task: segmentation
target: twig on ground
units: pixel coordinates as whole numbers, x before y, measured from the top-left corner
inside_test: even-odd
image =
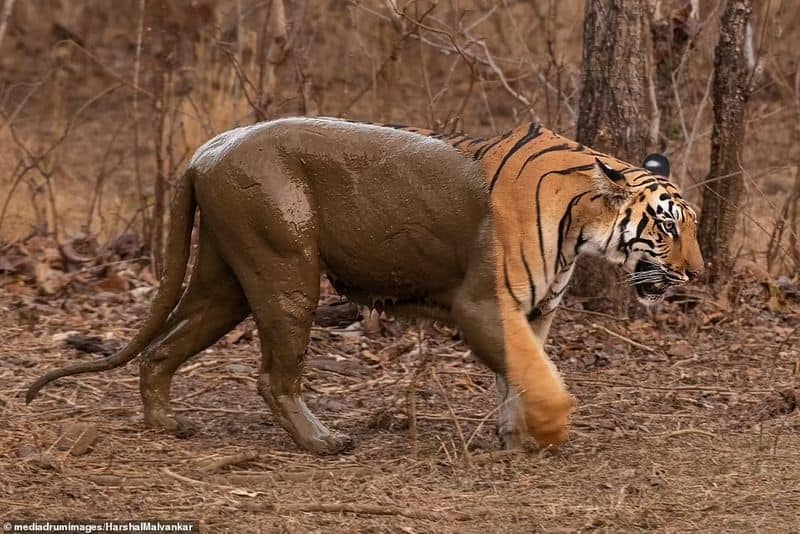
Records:
[[[471,466],[477,466],[499,461],[503,461],[525,456],[528,454],[523,450],[501,450],[497,451],[492,451],[485,453],[471,456]]]
[[[465,437],[458,417],[456,416],[448,395],[445,389],[439,379],[436,373],[435,366],[431,367],[431,374],[432,378],[439,388],[442,394],[449,412],[458,434],[462,447],[462,453],[464,458],[464,462],[468,465],[470,465],[470,455],[468,449],[468,443]]]
[[[463,513],[445,512],[437,512],[392,506],[343,503],[289,503],[285,504],[273,503],[258,504],[254,503],[243,503],[242,508],[248,511],[259,512],[272,512],[276,513],[297,512],[346,513],[369,515],[393,515],[405,517],[412,519],[419,519],[436,521],[449,520],[466,521],[474,517]]]
[[[487,420],[493,416],[503,405],[518,397],[520,395],[517,393],[512,396],[507,398],[501,403],[496,404],[493,409],[488,412],[481,420],[473,432],[470,436],[466,443],[467,449],[471,443],[480,430]]]
[[[412,454],[416,455],[418,451],[418,437],[416,411],[416,391],[418,383],[424,373],[428,371],[428,361],[424,354],[422,340],[422,330],[419,321],[417,327],[418,354],[420,358],[420,362],[408,386],[407,403],[409,426],[409,434],[411,441]]]
[[[166,467],[162,467],[161,471],[168,476],[176,480],[193,485],[211,485],[210,483],[200,480],[190,478],[179,474],[172,471]]]
[[[256,451],[247,451],[237,454],[224,456],[216,459],[201,462],[198,469],[206,473],[213,473],[229,466],[257,460],[260,454]]]
[[[591,327],[596,330],[600,330],[629,344],[633,346],[647,351],[651,353],[657,353],[657,351],[651,347],[635,341],[621,334],[615,332],[603,326],[596,323],[592,323]]]
[[[766,394],[774,392],[770,390],[758,390],[734,391],[729,389],[711,386],[705,386],[701,385],[695,386],[654,386],[615,381],[588,379],[577,377],[566,377],[567,381],[580,382],[586,384],[592,384],[605,385],[613,387],[621,387],[648,390],[663,391],[704,391],[730,395],[736,395],[744,393],[755,394]]]
[[[642,437],[649,438],[670,438],[683,436],[693,434],[701,435],[712,438],[716,439],[718,436],[714,433],[694,428],[688,428],[684,429],[680,429],[675,431],[652,435],[646,435]]]
[[[607,318],[612,319],[616,321],[623,322],[627,319],[620,317],[616,316],[606,313],[590,310],[568,307],[563,305],[558,308],[566,311],[580,314],[584,314]]]
[[[99,486],[110,487],[120,487],[124,488],[150,486],[159,480],[148,477],[140,476],[134,476],[107,474],[92,474],[90,475],[84,475],[77,477],[83,480]]]
[[[264,483],[272,485],[277,481],[298,483],[317,480],[336,479],[335,477],[374,476],[381,471],[373,467],[356,467],[348,468],[344,467],[332,469],[309,469],[302,471],[282,471],[258,472],[247,471],[212,475],[210,480],[223,482],[238,485],[251,485],[255,483]]]

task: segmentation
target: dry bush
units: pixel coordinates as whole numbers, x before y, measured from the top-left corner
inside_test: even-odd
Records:
[[[445,130],[460,129],[486,137],[533,119],[574,137],[578,91],[583,1],[543,2],[468,0],[449,2],[378,0],[267,0],[121,2],[111,9],[103,0],[44,0],[14,5],[0,56],[0,142],[2,198],[12,197],[0,235],[6,242],[26,236],[35,224],[41,232],[59,230],[61,238],[83,231],[105,239],[132,228],[158,248],[163,207],[170,185],[193,150],[215,133],[257,120],[304,114],[417,124]],[[794,185],[798,158],[796,137],[786,134],[786,123],[797,123],[795,87],[800,15],[783,4],[765,3],[753,18],[754,54],[757,64],[748,116],[745,167],[748,192],[740,226],[739,254],[771,268],[773,275],[797,272],[797,221],[790,221],[797,200],[786,201]],[[700,2],[699,24],[691,28],[688,50],[673,72],[674,109],[664,110],[658,143],[672,159],[675,177],[692,201],[699,202],[708,164],[711,111],[708,91],[721,2]],[[70,124],[68,134],[46,158],[47,181],[40,169],[31,170],[13,192],[14,168],[26,155],[9,137],[7,119],[14,113],[13,126],[35,155],[48,149]],[[661,13],[671,17],[681,0],[661,1]],[[285,8],[282,19],[274,13],[281,4]],[[143,23],[140,47],[137,27]],[[76,120],[73,114],[89,103]]]

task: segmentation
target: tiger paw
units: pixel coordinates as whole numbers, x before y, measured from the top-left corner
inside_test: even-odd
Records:
[[[171,414],[163,413],[151,413],[145,415],[145,423],[147,427],[172,434],[179,438],[189,438],[197,432],[197,427],[189,420],[183,417]]]
[[[556,450],[567,438],[569,433],[570,417],[575,405],[573,398],[566,391],[557,395],[546,398],[532,399],[526,403],[526,419],[529,431],[540,447],[550,450]]]

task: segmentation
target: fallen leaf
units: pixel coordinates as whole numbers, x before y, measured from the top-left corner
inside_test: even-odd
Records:
[[[692,353],[692,349],[690,345],[687,341],[683,340],[679,340],[679,341],[672,343],[667,350],[667,354],[672,357],[687,357]]]
[[[45,295],[53,295],[59,292],[63,287],[64,283],[63,276],[58,272],[51,268],[48,263],[40,262],[34,268],[34,278],[36,285],[41,293]]]
[[[74,456],[79,456],[85,454],[98,437],[98,431],[97,426],[92,423],[86,423],[74,422],[65,424],[62,428],[62,433],[53,445],[53,447],[59,450],[65,450]]]
[[[120,293],[127,292],[130,288],[130,281],[127,279],[117,274],[113,274],[95,283],[95,287],[100,290],[115,293]]]

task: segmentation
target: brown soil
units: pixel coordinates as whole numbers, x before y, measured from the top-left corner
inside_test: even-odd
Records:
[[[503,454],[494,435],[493,379],[449,329],[431,323],[419,327],[384,320],[381,335],[366,335],[360,324],[313,329],[305,386],[310,407],[328,424],[353,436],[357,446],[349,453],[322,459],[300,452],[274,421],[254,387],[259,352],[249,321],[179,371],[173,392],[174,406],[197,425],[197,433],[183,440],[143,428],[135,364],[109,373],[61,380],[27,408],[22,397],[25,386],[46,369],[70,361],[101,357],[77,349],[108,353],[125,341],[147,309],[146,284],[130,270],[97,278],[92,270],[71,275],[69,285],[47,298],[9,276],[3,281],[0,373],[6,386],[0,395],[0,518],[198,519],[204,532],[505,532],[594,530],[607,531],[797,531],[800,506],[800,447],[797,303],[750,281],[738,285],[737,309],[730,309],[700,294],[699,305],[667,304],[640,321],[625,322],[579,310],[574,302],[558,316],[548,348],[578,400],[571,439],[559,453]],[[95,427],[99,435],[85,454],[76,456],[56,445],[63,425],[78,422]],[[235,454],[249,455],[250,460],[208,471],[208,463]],[[417,438],[409,427],[409,397],[414,397]]]

